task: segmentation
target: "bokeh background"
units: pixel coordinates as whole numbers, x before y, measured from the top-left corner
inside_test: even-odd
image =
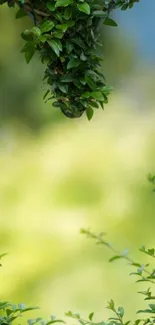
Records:
[[[75,121],[66,118],[49,103],[43,103],[43,87],[42,80],[44,68],[36,58],[27,66],[20,51],[22,44],[20,34],[24,28],[31,25],[30,19],[15,20],[15,10],[4,6],[0,8],[0,253],[9,252],[3,262],[3,267],[0,272],[0,291],[1,299],[17,302],[24,302],[28,305],[39,305],[42,311],[33,313],[30,317],[41,315],[47,318],[51,313],[61,317],[68,309],[85,315],[94,310],[97,320],[105,320],[109,313],[105,308],[107,302],[111,297],[120,305],[125,305],[127,317],[135,317],[136,308],[143,304],[142,297],[135,292],[147,286],[134,283],[135,278],[127,276],[131,270],[123,261],[112,264],[107,263],[111,254],[104,248],[95,246],[93,242],[78,234],[81,227],[90,227],[95,231],[105,231],[107,239],[119,249],[129,248],[132,256],[141,260],[145,259],[136,249],[145,243],[148,247],[155,246],[155,199],[147,180],[147,174],[155,170],[155,24],[154,16],[155,8],[155,0],[141,0],[133,9],[126,12],[116,12],[115,17],[118,23],[118,28],[104,27],[101,32],[102,50],[105,57],[103,67],[108,83],[113,85],[115,89],[104,111],[97,111],[90,123],[85,116]]]

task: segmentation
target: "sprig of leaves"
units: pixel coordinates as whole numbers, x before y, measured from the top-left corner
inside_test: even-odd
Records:
[[[114,254],[109,261],[112,262],[118,259],[125,259],[131,266],[138,268],[136,272],[131,273],[140,276],[140,280],[136,281],[137,282],[144,281],[151,282],[151,284],[155,284],[155,270],[151,271],[148,268],[149,264],[144,264],[134,261],[128,254],[128,250],[125,250],[121,253],[114,248],[111,243],[107,242],[104,238],[105,234],[103,233],[96,234],[92,232],[88,229],[81,229],[81,233],[85,235],[90,238],[95,239],[96,243],[104,246],[110,249]],[[94,312],[92,312],[88,315],[88,319],[83,318],[79,313],[73,313],[72,311],[68,311],[65,315],[77,321],[81,325],[129,325],[131,322],[131,320],[124,320],[125,312],[123,306],[116,307],[115,302],[111,299],[106,307],[115,315],[107,319],[106,321],[102,319],[99,323],[94,321]],[[11,325],[14,320],[22,316],[23,313],[36,309],[38,307],[27,307],[23,304],[14,305],[8,302],[3,302],[3,300],[0,304],[0,325]],[[146,309],[141,309],[137,311],[137,314],[146,314],[150,316],[145,318],[139,318],[132,322],[133,325],[140,325],[138,324],[147,325],[145,324],[152,325],[155,323],[155,304],[150,303]],[[28,319],[28,325],[33,325],[37,323],[40,325],[49,325],[55,323],[66,323],[61,319],[57,319],[53,314],[48,321],[46,321],[40,317],[33,319]],[[151,287],[146,290],[137,292],[144,296],[145,301],[155,300],[155,296],[152,292]],[[149,255],[150,258],[154,258],[155,252],[154,248],[147,249],[143,245],[139,250],[143,253]],[[143,273],[147,274],[145,277]]]
[[[136,268],[136,272],[133,272],[129,274],[131,275],[135,275],[141,278],[136,281],[137,282],[144,282],[146,281],[155,284],[155,269],[150,270],[148,269],[149,265],[150,264],[145,264],[135,261],[129,256],[129,252],[127,249],[122,252],[120,252],[113,247],[111,243],[107,242],[104,238],[104,233],[95,234],[89,229],[81,229],[81,234],[83,234],[90,238],[95,239],[97,244],[99,244],[107,247],[115,254],[109,259],[109,263],[119,259],[123,259],[127,261],[132,266]],[[151,257],[155,257],[154,253],[154,249],[150,249],[146,250],[145,246],[142,246],[139,250],[144,253],[151,256]]]

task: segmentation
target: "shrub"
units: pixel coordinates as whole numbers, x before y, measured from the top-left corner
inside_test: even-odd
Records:
[[[97,47],[101,45],[99,42],[99,30],[102,23],[112,26],[118,26],[109,16],[113,10],[119,8],[124,11],[128,8],[132,8],[135,2],[139,2],[139,0],[59,0],[0,0],[0,4],[8,3],[9,8],[17,4],[20,8],[16,15],[16,19],[28,14],[32,19],[35,25],[30,29],[24,31],[21,36],[25,40],[25,44],[22,50],[25,54],[26,61],[29,63],[35,52],[39,52],[40,58],[42,63],[47,65],[45,71],[44,80],[46,80],[48,85],[48,89],[44,96],[45,100],[53,99],[53,106],[60,108],[63,113],[69,118],[80,117],[85,111],[89,120],[91,119],[94,109],[100,108],[104,108],[104,104],[108,102],[108,98],[111,88],[105,84],[105,79],[101,69],[101,65],[102,57],[98,55]]]

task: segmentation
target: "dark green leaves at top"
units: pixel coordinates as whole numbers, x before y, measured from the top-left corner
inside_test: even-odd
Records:
[[[106,25],[113,26],[117,25],[115,21],[108,17],[113,9],[120,8],[125,9],[124,4],[130,9],[137,0],[117,0],[113,1],[109,0],[104,1],[102,0],[56,0],[38,1],[29,0],[30,8],[32,3],[34,11],[31,13],[33,17],[36,12],[36,20],[33,28],[22,33],[22,37],[26,42],[22,50],[28,64],[36,51],[39,52],[41,62],[48,65],[45,71],[45,75],[44,80],[46,80],[49,87],[49,91],[47,91],[48,99],[54,99],[53,106],[59,107],[66,116],[71,117],[79,117],[85,112],[89,120],[92,118],[94,109],[104,108],[104,104],[108,102],[108,96],[111,91],[110,87],[105,84],[105,80],[102,72],[101,61],[102,59],[97,52],[100,45],[99,41],[99,29],[101,20]],[[21,0],[0,0],[0,4],[5,3],[12,6],[16,3],[22,5],[22,9],[18,10],[17,17],[27,14],[27,1]],[[155,253],[151,250],[148,250],[148,254],[152,256]],[[117,259],[121,257],[115,256],[111,260]],[[109,246],[104,240],[104,245]],[[97,242],[100,243],[100,238]]]

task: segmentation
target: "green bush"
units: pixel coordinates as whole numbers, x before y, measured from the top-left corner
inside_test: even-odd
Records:
[[[38,0],[0,0],[0,4],[7,3],[10,7],[17,4],[20,8],[16,15],[16,19],[28,15],[32,18],[35,26],[30,29],[23,32],[22,37],[26,42],[22,50],[25,54],[26,60],[28,64],[36,51],[39,52],[41,62],[47,66],[45,70],[44,80],[47,80],[48,88],[43,99],[53,99],[53,106],[60,108],[63,113],[69,118],[80,117],[85,111],[89,120],[91,119],[94,109],[100,108],[104,108],[104,104],[108,102],[108,98],[111,88],[105,84],[105,79],[101,69],[101,65],[102,57],[98,54],[99,38],[99,30],[102,23],[112,26],[117,26],[116,22],[112,20],[109,16],[114,9],[120,8],[124,10],[133,6],[135,2],[139,2],[139,0],[67,0],[48,0],[44,1]]]

